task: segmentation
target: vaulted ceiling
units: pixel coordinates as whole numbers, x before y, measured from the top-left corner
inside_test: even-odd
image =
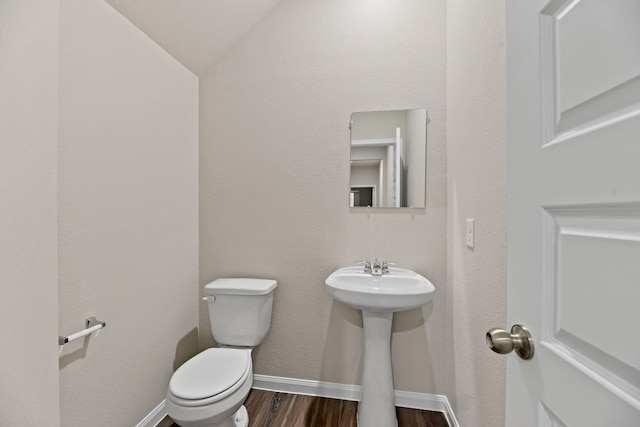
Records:
[[[105,0],[175,58],[197,75],[202,75],[219,58],[248,32],[272,9],[278,4],[281,0]]]

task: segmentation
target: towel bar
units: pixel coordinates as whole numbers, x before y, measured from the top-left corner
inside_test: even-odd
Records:
[[[105,327],[106,327],[106,323],[98,320],[94,317],[86,318],[85,325],[85,329],[76,333],[72,334],[68,336],[59,336],[59,347],[67,343],[71,342],[88,335]]]

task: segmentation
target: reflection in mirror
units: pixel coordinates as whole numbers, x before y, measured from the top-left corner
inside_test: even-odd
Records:
[[[406,207],[425,208],[426,162],[426,126],[429,119],[425,108],[405,110],[363,112],[353,113],[351,117],[351,130],[350,207]]]

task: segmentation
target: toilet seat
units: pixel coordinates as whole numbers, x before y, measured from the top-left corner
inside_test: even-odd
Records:
[[[252,370],[250,352],[244,349],[224,348],[212,348],[202,352],[185,363],[175,372],[170,381],[168,395],[176,404],[184,406],[198,406],[207,405],[223,399],[233,393],[245,383],[251,374]]]

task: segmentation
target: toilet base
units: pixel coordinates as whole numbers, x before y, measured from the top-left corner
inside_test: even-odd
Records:
[[[248,427],[248,423],[249,419],[247,409],[243,404],[239,409],[233,416],[224,421],[220,424],[215,424],[210,427]]]
[[[235,418],[236,424],[237,427],[246,427],[248,426],[249,418],[247,410],[245,406],[243,405],[236,414]]]
[[[190,427],[194,426],[201,427],[248,427],[249,419],[248,413],[246,407],[243,405],[230,417],[218,422],[196,421],[189,422],[183,421],[179,422],[175,420],[173,421],[180,426],[185,426]]]

